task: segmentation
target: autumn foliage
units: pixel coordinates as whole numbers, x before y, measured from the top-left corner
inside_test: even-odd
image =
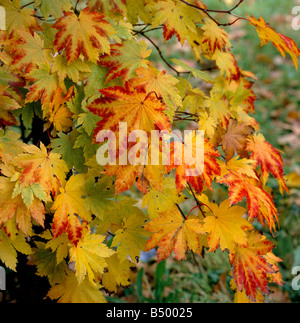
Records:
[[[221,22],[215,18],[217,12],[199,0],[78,0],[36,0],[22,5],[20,0],[0,0],[0,5],[6,9],[7,29],[0,32],[0,126],[0,169],[0,259],[9,269],[16,270],[19,252],[28,256],[28,265],[36,266],[37,275],[47,277],[51,286],[47,296],[60,302],[105,302],[103,291],[116,292],[118,286],[129,286],[132,271],[142,252],[156,248],[159,262],[173,254],[180,261],[186,259],[188,252],[204,256],[219,249],[227,254],[232,268],[231,288],[235,291],[235,302],[261,302],[269,292],[269,284],[283,284],[277,263],[282,261],[273,254],[274,244],[255,228],[256,223],[263,225],[275,236],[278,223],[278,214],[268,182],[270,176],[274,177],[282,194],[289,193],[284,178],[281,152],[266,141],[255,118],[255,95],[253,88],[256,78],[251,72],[242,70],[231,50],[232,44],[227,32],[231,24],[243,19],[255,28],[262,46],[271,41],[284,58],[289,53],[297,69],[300,51],[293,40],[277,32],[260,17],[234,15],[234,9],[248,1],[239,1],[233,9],[218,12],[232,17],[232,23]],[[149,134],[153,130],[170,130],[192,126],[205,131],[204,154],[204,169],[201,176],[188,176],[186,170],[189,165],[176,165],[172,151],[183,142],[173,141],[169,165],[98,165],[95,154],[101,145],[95,138],[100,130],[112,130],[118,135],[119,122],[126,122],[128,132],[139,128]],[[165,56],[150,35],[154,30],[160,30],[164,42],[174,38],[183,46],[188,46],[195,58],[195,66]],[[218,184],[228,188],[228,198],[218,205],[212,197]],[[158,52],[169,73],[160,69],[150,60],[151,50]],[[181,204],[191,201],[192,210],[185,215]]]

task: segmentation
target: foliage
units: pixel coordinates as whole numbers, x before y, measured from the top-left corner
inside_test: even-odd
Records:
[[[201,1],[163,0],[52,1],[42,0],[22,4],[19,0],[0,0],[7,13],[7,30],[1,32],[0,75],[1,107],[0,122],[2,129],[0,135],[1,176],[0,181],[0,259],[9,269],[16,270],[19,253],[29,256],[29,264],[36,266],[38,276],[47,277],[51,286],[47,296],[60,302],[105,302],[104,292],[116,292],[118,286],[129,286],[132,269],[138,262],[141,252],[157,247],[158,260],[162,261],[174,253],[178,260],[187,259],[187,253],[203,255],[219,250],[226,254],[232,268],[231,286],[237,301],[261,302],[269,292],[269,283],[283,284],[277,263],[282,261],[273,255],[274,243],[256,229],[258,223],[275,235],[278,215],[271,188],[266,186],[270,176],[277,180],[280,193],[289,192],[284,179],[282,154],[265,139],[254,116],[256,97],[252,89],[255,75],[240,68],[233,53],[230,38],[224,28],[245,19],[257,32],[262,45],[272,42],[284,58],[289,53],[297,69],[300,50],[292,39],[276,32],[261,17],[238,16],[233,13],[244,1],[240,1],[230,10],[213,10]],[[204,172],[199,176],[187,176],[188,165],[176,165],[174,154],[175,147],[185,144],[174,141],[170,165],[110,165],[103,167],[97,164],[96,153],[100,145],[96,138],[99,130],[117,130],[118,122],[127,122],[129,132],[135,129],[143,130],[148,134],[153,130],[168,130],[189,127],[188,121],[205,131]],[[158,46],[149,35],[155,30],[161,31],[165,42],[176,39],[182,46],[187,43],[195,58],[195,65],[191,66],[177,59],[167,60]],[[150,61],[151,52],[147,42],[154,46],[163,62],[173,73],[168,74]],[[218,205],[210,197],[218,185],[228,187],[228,198]],[[233,16],[232,23],[221,23],[215,17],[216,13]],[[194,203],[189,211],[184,213],[182,203]],[[165,270],[161,261],[157,270],[157,278]],[[155,298],[163,299],[159,290]]]

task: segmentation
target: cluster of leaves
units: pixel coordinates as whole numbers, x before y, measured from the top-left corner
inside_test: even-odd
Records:
[[[257,221],[275,234],[278,216],[270,188],[266,186],[270,174],[277,179],[281,193],[288,192],[283,175],[283,164],[280,152],[265,140],[253,115],[255,111],[255,95],[252,88],[255,77],[252,73],[241,69],[231,51],[231,42],[222,24],[213,17],[217,10],[209,9],[201,0],[77,0],[37,0],[22,5],[21,0],[0,0],[0,5],[6,9],[7,31],[1,31],[0,104],[0,155],[1,159],[0,196],[0,260],[9,268],[16,270],[18,252],[29,256],[29,264],[37,267],[37,275],[48,277],[51,287],[47,297],[64,302],[106,302],[101,289],[115,293],[118,286],[129,286],[132,268],[138,261],[141,252],[156,248],[159,261],[169,257],[173,251],[178,260],[184,260],[188,251],[201,255],[212,252],[219,248],[228,255],[232,268],[232,288],[236,293],[236,301],[262,301],[269,292],[269,283],[282,283],[278,265],[279,259],[273,255],[274,244],[253,227]],[[138,129],[150,134],[151,130],[169,131],[188,121],[192,122],[205,132],[204,172],[199,176],[188,176],[189,165],[177,165],[171,152],[171,165],[136,165],[98,166],[95,154],[101,145],[94,140],[99,130],[113,130],[117,135],[119,122],[127,122],[128,132]],[[293,40],[276,32],[261,18],[236,16],[233,12],[243,1],[230,10],[221,12],[240,19],[247,20],[257,31],[262,45],[272,42],[284,57],[289,53],[296,67],[300,51]],[[182,45],[189,46],[200,66],[209,63],[211,72],[192,67],[174,58],[171,65],[163,56],[159,48],[148,35],[155,29],[161,29],[165,42],[175,36]],[[228,198],[219,205],[209,200],[205,192],[212,189],[212,183],[228,186]],[[145,41],[152,43],[174,75],[158,70],[149,60],[151,52]],[[196,205],[186,216],[179,205],[188,199]],[[141,205],[133,196],[143,195]]]

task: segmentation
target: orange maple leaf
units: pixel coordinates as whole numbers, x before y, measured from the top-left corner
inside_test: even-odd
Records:
[[[58,51],[65,49],[67,58],[69,64],[77,60],[81,54],[88,60],[96,63],[101,53],[110,53],[110,44],[108,40],[109,36],[115,33],[114,29],[108,21],[104,19],[104,15],[95,11],[91,12],[88,7],[80,12],[79,16],[72,12],[65,12],[63,17],[58,20],[52,27],[59,30],[55,38],[54,45],[54,49]]]
[[[10,180],[10,178],[4,177],[0,177],[0,189],[1,193],[0,202],[0,226],[4,224],[15,216],[15,221],[19,229],[25,234],[30,234],[32,224],[31,219],[32,218],[40,225],[44,227],[45,214],[45,210],[44,206],[42,202],[35,198],[32,203],[29,207],[26,206],[20,194],[12,199],[13,194],[15,187],[15,183]]]
[[[174,250],[176,260],[181,260],[186,259],[186,254],[188,249],[189,249],[200,255],[202,247],[199,236],[200,235],[205,233],[203,229],[201,221],[199,218],[195,217],[184,218],[178,210],[174,211],[168,211],[153,219],[145,225],[145,229],[153,233],[154,233],[147,242],[146,247],[146,252],[158,246],[157,254],[160,262],[169,257]]]
[[[126,82],[125,87],[116,86],[104,89],[99,91],[102,95],[101,99],[96,99],[88,108],[91,112],[103,118],[97,125],[95,132],[96,135],[100,130],[107,129],[114,131],[118,131],[120,122],[127,122],[128,133],[134,130],[143,130],[149,133],[152,129],[165,130],[170,132],[170,123],[168,118],[165,113],[167,108],[163,102],[157,97],[156,93],[152,92],[147,93],[144,88],[134,89]]]
[[[251,301],[256,302],[256,294],[258,289],[265,295],[269,294],[268,286],[268,282],[267,278],[268,274],[272,274],[276,271],[271,264],[269,264],[265,258],[266,255],[271,252],[274,247],[273,243],[255,231],[249,233],[247,247],[243,246],[237,245],[234,253],[230,254],[230,261],[233,267],[233,275],[237,288],[241,293],[244,289]]]
[[[264,136],[261,134],[254,134],[254,136],[248,140],[247,150],[252,153],[250,158],[256,161],[256,168],[260,163],[262,174],[263,184],[265,185],[269,176],[270,171],[279,183],[280,189],[282,195],[284,190],[289,193],[284,177],[283,172],[284,174],[283,167],[283,161],[279,150],[275,149],[270,143],[266,142]]]
[[[246,197],[248,205],[249,218],[257,218],[263,225],[266,220],[272,233],[275,228],[275,221],[279,222],[278,221],[278,212],[270,195],[263,189],[261,184],[258,180],[254,178],[250,178],[243,174],[233,171],[231,171],[218,181],[220,183],[229,185],[229,199],[231,204],[236,204],[240,202]]]
[[[60,155],[52,152],[48,153],[46,147],[41,143],[39,148],[33,145],[25,145],[23,148],[25,152],[17,156],[15,160],[18,162],[18,166],[22,168],[22,172],[20,178],[20,182],[23,188],[34,183],[38,183],[42,185],[48,194],[52,193],[53,198],[59,193],[59,188],[65,184],[65,175],[68,170],[68,168],[64,160],[62,160]]]
[[[254,25],[257,29],[258,34],[261,41],[262,46],[266,44],[271,41],[285,59],[287,52],[291,56],[296,67],[298,70],[298,58],[300,55],[300,50],[294,40],[273,30],[264,20],[261,16],[258,20],[253,16],[250,17],[248,16],[250,24]]]
[[[171,157],[170,155],[171,165],[167,166],[168,172],[175,168],[176,170],[176,185],[178,192],[182,192],[188,183],[192,185],[198,193],[201,193],[204,187],[204,182],[211,190],[211,185],[214,177],[221,174],[221,169],[218,163],[216,158],[220,156],[219,152],[215,150],[211,143],[205,138],[204,145],[204,165],[202,174],[198,176],[189,176],[189,170],[195,169],[193,165],[187,165],[184,161],[184,157],[181,158],[182,163],[180,164],[176,161],[177,157],[175,156],[176,152],[176,145],[181,145],[184,147],[184,143],[175,142],[171,144]],[[182,151],[184,151],[183,147]],[[192,148],[195,149],[195,147]]]

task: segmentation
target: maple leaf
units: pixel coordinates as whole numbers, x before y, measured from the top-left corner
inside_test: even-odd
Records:
[[[233,277],[237,287],[240,292],[245,291],[247,296],[254,302],[256,301],[256,295],[258,289],[265,295],[269,294],[268,287],[267,274],[270,274],[274,273],[274,269],[267,261],[264,257],[271,252],[274,247],[273,243],[266,239],[266,238],[255,231],[251,231],[248,237],[248,243],[247,247],[241,246],[237,246],[234,253],[230,255],[230,261],[233,267]]]
[[[32,71],[25,76],[29,81],[34,82],[26,96],[26,103],[29,103],[37,101],[41,98],[42,105],[46,105],[51,101],[56,90],[59,85],[57,74],[51,72],[51,68],[49,63],[46,64],[42,64],[39,68]]]
[[[198,168],[199,175],[195,176],[189,175],[191,170],[197,170],[193,165],[187,165],[184,158],[180,159],[185,162],[176,162],[176,146],[184,145],[184,143],[175,142],[171,144],[171,148],[173,148],[171,152],[171,165],[167,167],[168,171],[173,170],[171,169],[176,168],[176,172],[175,176],[176,180],[176,184],[178,192],[183,191],[188,182],[195,188],[198,193],[201,193],[204,187],[204,182],[211,190],[211,186],[214,176],[220,175],[221,169],[216,159],[216,158],[220,156],[219,152],[215,150],[211,143],[204,137],[204,147],[200,147],[195,148],[193,143],[193,149],[204,150],[204,163],[203,167]],[[196,162],[199,163],[199,160]],[[195,138],[192,140],[196,140]],[[184,151],[184,149],[181,150]]]
[[[18,124],[18,122],[14,116],[13,115],[11,111],[21,108],[18,102],[7,92],[8,88],[8,86],[1,86],[0,84],[0,93],[1,97],[0,108],[0,124],[2,127],[5,126],[9,126]]]
[[[109,0],[104,2],[100,0],[88,0],[87,3],[91,10],[97,10],[100,12],[104,13],[105,16],[112,16],[115,20],[117,16],[121,16],[122,18],[127,16],[127,11],[126,2],[122,0]]]
[[[0,259],[5,265],[7,267],[14,271],[16,271],[17,261],[18,263],[17,256],[18,256],[17,251],[23,254],[28,255],[32,254],[32,251],[29,244],[26,241],[25,236],[19,233],[14,235],[7,235],[4,228],[3,228],[1,229],[0,230]]]
[[[69,239],[76,246],[80,240],[82,236],[82,232],[83,228],[77,216],[84,220],[90,220],[90,213],[86,211],[84,206],[85,182],[86,180],[85,175],[73,175],[68,181],[65,186],[65,188],[60,188],[60,194],[56,198],[51,209],[55,211],[53,221],[53,236],[57,237],[64,232],[68,233]]]
[[[220,27],[214,22],[211,20],[206,20],[204,24],[201,28],[203,31],[202,42],[201,44],[202,48],[204,47],[208,49],[211,55],[215,53],[217,49],[221,51],[225,48],[230,48],[231,46],[228,35],[225,31],[225,30]]]
[[[5,133],[4,130],[0,130],[0,155],[2,162],[9,164],[17,155],[23,152],[22,148],[23,144],[21,140],[20,139],[20,135],[15,132],[11,130],[7,130]]]
[[[166,168],[164,166],[148,165],[136,165],[118,166],[108,165],[105,169],[104,174],[111,176],[117,175],[117,178],[115,182],[115,191],[116,195],[128,191],[134,184],[137,180],[137,186],[140,191],[144,194],[146,194],[149,187],[150,186],[160,190],[162,189],[163,176],[166,172]]]
[[[49,16],[50,15],[57,19],[63,16],[64,11],[68,11],[71,7],[72,6],[70,0],[51,0],[51,3],[47,0],[35,0],[34,2],[35,8],[39,8],[45,20],[46,20]]]
[[[57,74],[59,80],[59,84],[62,85],[67,76],[69,78],[75,83],[79,83],[81,74],[84,73],[90,73],[91,69],[88,63],[81,60],[82,59],[77,59],[77,60],[69,64],[68,65],[66,56],[62,55],[57,55],[54,59],[54,61],[52,67],[52,72]]]
[[[54,128],[58,131],[62,131],[66,132],[67,131],[73,126],[73,122],[71,118],[72,118],[73,114],[68,108],[65,103],[70,100],[74,93],[74,90],[72,86],[68,91],[65,96],[63,96],[60,88],[58,87],[55,92],[53,96],[53,98],[48,107],[50,114],[49,122],[53,124]]]
[[[57,258],[55,252],[51,252],[47,247],[46,243],[35,241],[37,248],[33,248],[33,253],[30,258],[28,265],[35,265],[37,268],[37,275],[41,277],[47,277],[51,285],[61,282],[64,278],[64,274],[68,269],[66,262],[57,263]]]
[[[175,180],[172,178],[166,177],[163,181],[163,190],[158,190],[154,188],[150,188],[143,198],[142,207],[148,206],[147,210],[150,218],[154,218],[159,216],[159,214],[168,211],[172,210],[176,210],[175,204],[178,204],[184,201],[187,198],[182,194],[178,194],[176,187]]]
[[[147,93],[144,88],[134,90],[127,82],[124,88],[117,86],[104,89],[99,91],[102,95],[101,99],[96,99],[88,108],[91,112],[103,118],[97,125],[95,132],[96,135],[100,130],[107,129],[115,131],[119,128],[119,122],[127,122],[127,128],[129,132],[142,129],[147,132],[157,129],[161,130],[170,131],[170,123],[168,118],[165,114],[167,107],[158,99],[154,93]]]
[[[195,22],[201,21],[203,15],[201,11],[191,7],[180,1],[176,0],[163,0],[165,1],[160,1],[151,5],[151,8],[155,13],[154,17],[151,23],[153,29],[160,25],[164,25],[163,33],[165,41],[171,39],[173,35],[175,35],[182,46],[188,37],[189,33],[194,33],[196,30],[196,26]]]
[[[256,178],[254,179],[259,180],[255,171],[256,166],[255,168],[256,161],[249,159],[239,159],[239,156],[235,156],[235,157],[231,159],[227,162],[226,163],[222,161],[219,160],[218,162],[220,166],[222,171],[220,176],[221,178],[225,176],[227,174],[231,172],[235,172],[238,174],[245,175],[249,177]]]
[[[58,265],[66,259],[69,253],[69,249],[68,244],[69,246],[69,240],[67,234],[63,234],[56,238],[53,238],[52,233],[48,230],[42,234],[42,238],[48,240],[47,244],[45,245],[45,249],[50,249],[53,254],[54,252],[56,259],[56,265]]]
[[[247,145],[247,137],[251,135],[255,131],[252,127],[244,123],[240,123],[236,120],[230,119],[228,127],[223,137],[222,143],[223,151],[225,152],[226,162],[227,162],[234,156],[235,152],[242,158],[248,158],[249,155],[246,149]]]
[[[117,292],[117,286],[122,286],[126,287],[126,286],[130,285],[129,277],[131,272],[131,268],[135,265],[128,260],[127,260],[120,262],[120,261],[117,254],[115,254],[110,257],[106,259],[106,262],[108,267],[108,271],[104,273],[102,279],[102,283],[106,289],[107,289],[111,292]]]
[[[298,58],[300,55],[300,50],[298,47],[296,42],[292,39],[275,31],[266,23],[261,16],[258,20],[253,16],[249,17],[248,15],[249,23],[255,26],[258,34],[261,41],[262,46],[266,44],[271,41],[285,59],[287,52],[291,56],[295,65],[296,69],[298,69]]]
[[[13,196],[15,188],[15,183],[10,181],[10,178],[4,177],[0,177],[0,190],[1,194],[0,203],[0,225],[5,223],[9,220],[15,217],[15,222],[20,230],[26,235],[30,234],[32,225],[31,218],[32,218],[40,225],[44,227],[45,214],[45,210],[44,206],[42,202],[35,198],[31,201],[31,205],[27,207],[21,195],[17,194],[14,198]]]
[[[270,171],[279,183],[281,195],[285,189],[286,193],[290,193],[286,185],[285,180],[283,174],[283,161],[279,150],[275,149],[270,143],[266,142],[264,136],[261,134],[254,134],[254,136],[248,139],[247,150],[251,152],[250,158],[256,161],[256,167],[261,164],[262,177],[263,181],[263,185],[265,185],[268,179]]]
[[[85,172],[87,168],[84,166],[85,160],[83,154],[83,149],[79,148],[73,148],[79,135],[78,131],[74,129],[67,134],[60,132],[58,133],[58,137],[52,141],[53,152],[61,155],[63,160],[67,163],[69,169],[75,168],[78,172]]]
[[[104,270],[107,266],[105,259],[111,256],[115,253],[112,249],[110,249],[103,243],[105,236],[94,234],[89,234],[86,232],[83,238],[78,242],[77,246],[73,246],[70,250],[70,262],[75,262],[75,266],[76,276],[80,285],[83,282],[87,274],[90,283],[94,284],[95,276],[97,274],[102,274]]]
[[[22,31],[18,31],[18,35],[19,41],[10,46],[10,50],[15,55],[11,63],[13,69],[17,70],[21,70],[25,69],[25,74],[30,73],[34,69],[38,68],[39,65],[46,64],[50,57],[49,50],[45,48],[44,44],[44,40],[35,32],[32,34],[28,32]]]
[[[161,72],[149,65],[149,69],[143,68],[139,68],[135,70],[137,77],[130,79],[130,83],[133,88],[145,87],[146,93],[155,92],[159,98],[161,96],[167,106],[168,106],[170,111],[167,111],[166,114],[172,117],[177,109],[182,106],[182,100],[178,90],[175,85],[180,81],[174,77],[170,75],[166,75],[165,71]]]
[[[104,176],[103,178],[99,179],[96,185],[93,179],[88,179],[86,185],[86,189],[87,195],[85,199],[85,206],[86,210],[90,211],[99,218],[102,219],[105,212],[109,211],[110,209],[115,203],[112,199],[114,196],[114,188],[112,178]]]
[[[246,197],[248,205],[249,218],[257,218],[263,225],[265,219],[267,222],[272,233],[275,228],[275,219],[278,223],[277,210],[271,197],[262,187],[261,183],[257,179],[253,178],[248,178],[246,175],[231,171],[221,179],[217,182],[225,184],[229,186],[229,199],[232,204],[236,204],[242,201]]]
[[[99,64],[107,68],[106,83],[108,83],[117,78],[121,78],[124,82],[131,78],[135,70],[139,68],[147,68],[150,63],[147,59],[151,55],[152,50],[147,48],[147,44],[144,40],[137,42],[133,40],[129,40],[119,44],[112,44],[110,52],[108,55],[104,55],[99,62]]]
[[[221,123],[221,126],[225,129],[231,116],[231,113],[229,109],[228,104],[227,102],[223,100],[223,93],[212,89],[210,93],[210,97],[206,98],[204,104],[208,109],[212,118],[214,119],[217,124]]]
[[[211,58],[211,59],[215,60],[216,64],[220,70],[222,76],[223,74],[230,80],[238,80],[240,77],[240,71],[237,64],[236,60],[233,54],[229,51],[222,51],[217,50]]]
[[[106,300],[103,294],[100,290],[102,286],[99,284],[91,283],[89,279],[87,278],[84,279],[81,284],[79,284],[76,275],[72,271],[68,270],[64,278],[61,283],[52,286],[47,295],[51,300],[58,299],[58,303],[106,303]]]
[[[196,253],[201,254],[202,246],[200,242],[199,235],[205,234],[200,218],[190,216],[188,219],[184,218],[178,210],[167,211],[159,215],[160,216],[153,219],[145,225],[145,229],[153,233],[151,237],[147,242],[145,251],[149,251],[158,246],[157,253],[159,261],[162,261],[171,255],[174,250],[176,260],[181,260],[186,259],[186,254],[189,249]]]
[[[23,31],[27,31],[31,32],[36,31],[40,31],[41,29],[40,25],[37,19],[34,17],[35,11],[26,7],[21,7],[21,0],[1,0],[0,5],[4,7],[6,14],[6,29],[9,34],[13,34],[14,32]]]
[[[135,262],[139,259],[141,250],[144,250],[148,233],[143,227],[148,218],[137,207],[133,207],[130,216],[122,219],[122,223],[119,228],[115,231],[115,235],[111,247],[117,247],[117,253],[119,258],[122,262],[126,260],[129,255],[131,261]]]
[[[23,168],[20,178],[21,185],[25,187],[34,183],[38,183],[42,185],[45,189],[48,194],[52,194],[54,198],[58,193],[61,186],[65,184],[65,175],[68,170],[68,168],[64,160],[61,159],[61,155],[52,152],[48,154],[46,147],[41,143],[39,148],[33,145],[24,145],[23,147],[24,153],[17,156],[16,160],[19,166]]]
[[[230,284],[231,289],[233,290],[235,294],[234,297],[234,303],[239,304],[253,304],[253,303],[257,304],[261,304],[265,303],[265,299],[263,294],[258,289],[256,292],[256,297],[255,302],[252,301],[248,298],[246,293],[245,290],[239,291],[234,280],[235,279],[231,279]]]
[[[110,44],[108,40],[109,36],[115,33],[114,29],[108,21],[104,19],[104,16],[98,12],[91,12],[88,7],[80,12],[79,16],[78,18],[74,12],[65,12],[63,17],[56,21],[56,22],[52,27],[59,30],[55,37],[54,45],[54,49],[58,51],[65,49],[67,58],[69,64],[77,60],[81,53],[89,61],[96,63],[101,53],[110,53]]]
[[[215,251],[219,246],[223,252],[226,248],[231,252],[233,252],[235,248],[235,244],[247,247],[247,236],[246,231],[253,228],[251,224],[247,220],[242,217],[247,211],[247,210],[239,206],[230,207],[230,200],[225,200],[219,206],[214,203],[209,203],[209,207],[213,215],[209,215],[204,219],[203,230],[209,233],[208,244],[210,248],[209,252]]]

